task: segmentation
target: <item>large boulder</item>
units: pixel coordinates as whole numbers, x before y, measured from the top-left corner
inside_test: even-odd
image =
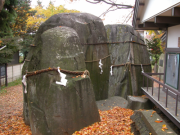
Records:
[[[90,62],[86,62],[86,67],[88,71],[89,71],[91,75],[90,76],[92,82],[96,100],[100,100],[108,98],[108,86],[110,66],[110,58],[108,57],[102,60],[103,67],[102,65],[103,73],[101,74],[100,75],[99,60],[109,55],[109,51],[108,46],[107,44],[100,44],[96,45],[96,43],[102,43],[107,42],[106,30],[101,19],[93,15],[86,13],[61,13],[52,16],[40,26],[38,32],[37,30],[37,35],[35,38],[36,45],[40,45],[42,41],[40,37],[43,32],[51,28],[59,26],[66,26],[74,29],[78,34],[80,41],[81,44],[83,48],[84,56],[85,61],[89,61]],[[87,44],[94,44],[95,42],[95,45],[84,45]]]
[[[119,96],[113,96],[115,97],[111,97],[105,100],[102,100],[96,101],[97,106],[99,110],[104,111],[112,109],[117,106],[123,108],[127,108],[128,104],[128,101],[125,99]]]
[[[60,81],[60,76],[58,72],[54,71],[43,72],[43,73],[34,75],[27,78],[27,94],[24,94],[24,98],[25,110],[24,115],[26,115],[25,123],[30,123],[31,130],[33,135],[66,135],[71,134],[76,131],[82,128],[94,123],[100,121],[98,110],[95,102],[95,98],[90,78],[87,75],[85,78],[79,77],[74,77],[77,75],[67,74],[66,78],[68,82],[66,86],[56,84],[56,81]],[[62,26],[64,27],[57,27],[49,29],[41,33],[37,33],[35,43],[36,47],[32,47],[28,56],[28,61],[25,62],[23,69],[23,74],[27,69],[29,73],[30,72],[48,68],[56,67],[60,66],[61,70],[62,69],[73,71],[83,71],[86,69],[84,59],[84,54],[82,48],[80,44],[79,37],[75,30],[71,28]]]
[[[110,76],[109,83],[109,94],[108,92],[109,97],[114,96],[119,96],[123,97],[127,100],[127,95],[141,95],[143,94],[141,90],[141,89],[143,82],[143,78],[141,72],[141,68],[140,64],[150,64],[149,53],[148,55],[147,47],[143,45],[137,44],[139,43],[143,44],[145,42],[144,41],[138,32],[134,30],[132,26],[126,25],[121,25],[118,24],[114,25],[107,25],[105,26],[107,34],[108,41],[111,42],[123,42],[121,43],[113,43],[109,45],[109,50],[111,55],[110,57],[112,66],[113,65],[119,65],[128,63],[128,65],[124,66],[113,67],[113,74],[114,75]],[[148,66],[143,66],[145,72],[151,72],[151,67],[150,65]],[[138,64],[138,66],[129,65],[132,64]],[[133,43],[127,41],[129,41],[136,41]]]
[[[166,120],[162,119],[160,115],[158,114],[153,110],[143,110],[145,111],[136,110],[132,116],[130,117],[133,122],[131,125],[131,132],[134,132],[134,135],[151,135],[149,134],[156,135],[167,135],[171,134],[173,135],[177,135],[177,134],[174,129],[170,127],[170,122],[169,124]],[[165,131],[162,130],[162,125],[166,125],[166,126],[168,130],[164,129]],[[161,122],[156,122],[154,121],[163,121]],[[177,129],[176,130],[177,132]]]
[[[127,96],[128,106],[127,108],[134,110],[144,109],[149,110],[147,109],[152,109],[154,106],[154,104],[145,96]]]

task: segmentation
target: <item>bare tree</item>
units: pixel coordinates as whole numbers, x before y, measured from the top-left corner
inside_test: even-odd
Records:
[[[115,0],[85,0],[88,2],[92,4],[97,4],[104,3],[110,5],[110,7],[103,13],[98,17],[105,16],[108,12],[113,11],[120,9],[130,9],[134,7],[131,5],[127,5],[115,2],[117,1]]]
[[[125,18],[122,24],[125,23],[126,23],[132,19],[133,13],[134,9],[133,11],[134,6],[130,5],[123,4],[123,2],[119,3],[118,4],[119,0],[85,0],[88,2],[92,4],[104,4],[102,3],[109,5],[109,8],[106,8],[108,9],[99,16],[100,17],[104,16],[103,17],[108,13],[112,11],[114,11],[120,9],[133,9],[129,12],[130,13],[122,18]],[[80,1],[78,0],[64,0],[64,1],[68,2],[72,3],[70,2]]]

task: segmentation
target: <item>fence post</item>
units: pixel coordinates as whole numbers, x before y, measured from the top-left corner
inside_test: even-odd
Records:
[[[148,76],[147,78],[147,92],[148,90]]]
[[[12,66],[12,83],[13,81],[13,64]]]
[[[5,85],[8,86],[7,81],[7,62],[5,65]]]
[[[166,89],[166,105],[165,103],[167,109],[168,99],[168,88],[164,88]]]
[[[176,105],[175,112],[175,116],[177,116],[177,114],[178,108],[177,110],[178,106],[178,93],[176,96]]]
[[[1,89],[1,65],[0,67],[0,91]]]

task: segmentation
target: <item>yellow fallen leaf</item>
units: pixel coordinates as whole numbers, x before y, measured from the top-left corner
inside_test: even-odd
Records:
[[[165,131],[165,129],[168,129],[164,123],[162,126],[162,129],[160,130]]]

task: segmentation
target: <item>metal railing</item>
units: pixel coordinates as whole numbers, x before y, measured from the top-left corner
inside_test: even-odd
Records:
[[[141,65],[142,70],[143,80],[143,87],[144,85],[145,76],[147,79],[147,92],[149,88],[148,87],[148,80],[149,78],[152,82],[152,84],[155,82],[159,84],[158,91],[158,102],[160,99],[160,88],[162,85],[162,88],[166,93],[165,107],[167,108],[168,101],[168,97],[169,93],[170,92],[174,94],[176,99],[175,115],[176,116],[177,116],[178,104],[178,97],[180,97],[180,92],[177,90],[161,82],[160,83],[160,79],[161,75],[164,75],[164,73],[145,73],[142,66]],[[150,75],[159,75],[159,80],[157,80]],[[152,85],[152,95],[153,97],[154,87],[154,86]]]

